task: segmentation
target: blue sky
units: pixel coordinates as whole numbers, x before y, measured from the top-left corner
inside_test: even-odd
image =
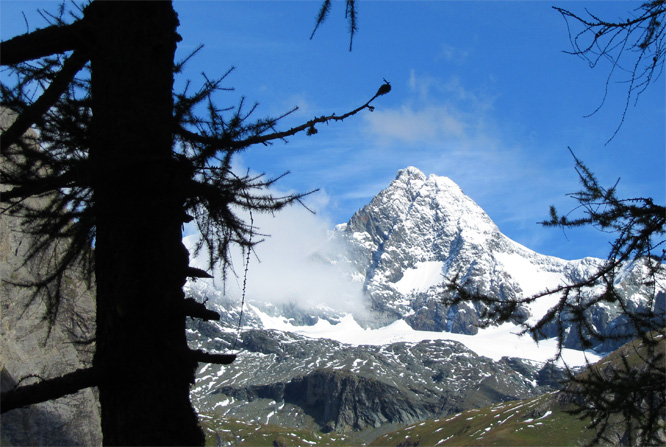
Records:
[[[376,92],[384,78],[392,83],[393,92],[376,100],[374,113],[366,111],[343,122],[320,126],[317,136],[293,136],[288,143],[250,149],[237,159],[238,165],[273,176],[292,171],[278,186],[284,191],[322,189],[310,202],[328,226],[346,221],[394,178],[399,169],[412,165],[426,172],[449,177],[485,210],[507,236],[539,252],[569,259],[607,255],[607,238],[590,229],[563,231],[543,228],[535,223],[548,217],[548,208],[552,203],[565,213],[576,205],[566,194],[577,190],[578,184],[568,146],[593,170],[604,184],[611,185],[620,177],[619,192],[626,197],[651,196],[663,204],[665,200],[666,141],[664,77],[657,81],[631,106],[619,134],[606,145],[619,123],[626,98],[625,77],[619,76],[609,86],[609,96],[599,112],[585,119],[601,102],[609,66],[602,64],[593,70],[582,60],[562,52],[570,49],[565,21],[551,6],[561,6],[582,14],[586,8],[607,19],[624,18],[640,2],[476,1],[358,1],[359,29],[350,52],[343,2],[335,2],[328,20],[309,41],[320,1],[175,1],[181,24],[180,58],[202,43],[205,48],[188,64],[185,76],[199,83],[202,71],[212,78],[236,67],[225,83],[236,91],[220,95],[219,104],[234,106],[243,95],[249,103],[260,103],[256,116],[278,115],[298,105],[299,110],[283,121],[283,129],[320,115],[345,112],[362,104]],[[38,8],[56,8],[57,2],[1,0],[1,39],[26,31],[21,11],[25,11],[30,28],[41,27],[43,22],[33,11]]]

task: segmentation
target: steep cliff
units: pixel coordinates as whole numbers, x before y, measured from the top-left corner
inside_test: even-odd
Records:
[[[3,391],[13,388],[18,383],[24,384],[61,375],[91,364],[94,332],[95,310],[93,295],[86,288],[85,281],[75,272],[71,272],[55,324],[51,328],[44,318],[46,307],[40,298],[32,300],[32,290],[13,284],[33,282],[43,274],[43,266],[55,253],[45,253],[43,257],[25,263],[26,252],[31,242],[31,236],[23,231],[22,217],[0,212],[0,331],[0,369],[2,376],[0,386]],[[0,422],[0,442],[4,445],[101,445],[100,415],[94,389],[85,389],[76,394],[52,401],[4,413]],[[0,113],[0,129],[6,129],[13,119],[13,114],[3,109]],[[27,203],[33,207],[39,207],[43,199],[33,198]],[[0,184],[0,194],[4,187]]]
[[[604,260],[591,258],[569,261],[537,253],[513,241],[504,235],[485,212],[450,179],[432,174],[427,176],[416,168],[410,167],[398,172],[394,180],[346,223],[336,227],[336,234],[351,247],[340,261],[352,264],[363,278],[366,296],[374,309],[390,320],[403,319],[415,329],[474,334],[483,305],[463,304],[450,309],[440,303],[445,290],[444,284],[456,275],[467,283],[472,290],[503,299],[524,297],[589,277],[603,265]],[[637,309],[645,305],[652,290],[641,284],[644,266],[638,262],[625,266],[615,280],[618,288],[623,290],[632,306]],[[617,333],[626,322],[619,318],[621,311],[614,305],[593,307],[596,330],[603,334]],[[517,319],[537,319],[554,304],[553,297],[547,297],[521,309]],[[595,345],[600,351],[608,352],[627,342],[628,338]],[[575,330],[563,340],[566,347],[581,349],[580,341],[575,336]],[[547,332],[547,336],[554,336],[556,331]]]

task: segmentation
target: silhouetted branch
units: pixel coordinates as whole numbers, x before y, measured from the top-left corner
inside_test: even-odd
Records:
[[[12,65],[52,55],[80,49],[82,48],[82,44],[86,42],[85,33],[86,23],[82,21],[78,21],[70,25],[63,26],[55,25],[42,29],[37,30],[27,34],[21,35],[0,43],[0,65]]]
[[[315,125],[323,123],[342,121],[347,118],[356,114],[364,109],[375,110],[371,104],[377,97],[385,94],[390,91],[390,85],[386,80],[382,87],[389,85],[389,90],[380,88],[374,96],[364,104],[351,111],[339,116],[334,113],[330,115],[316,117],[300,125],[285,131],[276,132],[269,134],[252,136],[248,138],[234,141],[231,137],[221,138],[203,136],[187,130],[181,126],[176,131],[183,139],[221,150],[239,150],[257,144],[265,144],[271,141],[286,138],[307,130],[314,129]],[[310,134],[317,133],[310,131]]]
[[[60,72],[55,77],[49,86],[37,100],[23,111],[9,128],[3,132],[0,144],[0,151],[4,152],[8,147],[16,143],[21,136],[56,103],[62,94],[65,92],[76,75],[85,65],[88,62],[89,58],[86,54],[80,51],[76,51],[65,61]]]
[[[220,320],[220,314],[214,311],[207,309],[203,303],[198,302],[192,298],[186,298],[183,303],[183,310],[186,316],[203,319],[205,321],[211,320],[218,321]]]
[[[350,42],[349,45],[349,51],[352,51],[353,38],[358,30],[357,17],[357,6],[355,0],[346,0],[345,7],[345,17],[347,20],[349,27]],[[315,20],[315,26],[311,34],[310,39],[312,40],[319,26],[326,20],[330,12],[332,4],[332,0],[324,0]]]
[[[604,95],[599,106],[588,116],[597,112],[605,103],[612,78],[619,72],[628,73],[628,79],[624,80],[627,85],[627,96],[618,127],[608,141],[612,140],[622,126],[632,98],[637,101],[641,93],[662,74],[666,47],[666,0],[661,0],[643,1],[635,10],[638,14],[625,20],[613,21],[603,20],[587,10],[587,18],[560,7],[553,7],[566,20],[573,54],[583,58],[592,69],[604,60],[610,63],[609,73],[606,80]],[[572,31],[572,23],[580,29],[580,31]],[[625,55],[629,55],[629,61],[625,63]]]
[[[201,363],[208,363],[222,365],[227,365],[233,363],[237,356],[234,354],[216,354],[205,352],[201,350],[191,350],[190,355],[192,360]]]
[[[318,28],[327,18],[330,12],[332,4],[331,0],[324,0],[318,14],[315,22],[315,26],[310,37],[311,41],[312,40]]]
[[[52,192],[62,188],[71,187],[75,185],[80,187],[85,185],[85,178],[82,171],[78,169],[73,169],[56,176],[48,176],[41,178],[30,180],[24,180],[22,184],[3,192],[0,198],[0,202],[11,202],[18,199],[23,199]],[[11,179],[4,179],[3,183],[11,185]],[[4,133],[2,137],[4,140]]]
[[[97,375],[92,367],[77,370],[73,372],[54,378],[45,380],[34,384],[22,386],[9,391],[3,392],[0,397],[0,413],[4,413],[11,410],[30,405],[55,399],[71,394],[75,393],[83,389],[97,385]]]
[[[187,277],[192,278],[213,278],[213,276],[207,272],[203,270],[196,268],[192,267],[188,267],[186,274],[187,274]]]

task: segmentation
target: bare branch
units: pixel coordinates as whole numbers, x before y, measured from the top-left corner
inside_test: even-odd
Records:
[[[77,370],[73,372],[52,379],[48,379],[34,384],[19,387],[9,391],[3,392],[0,397],[0,413],[4,413],[18,408],[59,398],[79,391],[97,385],[97,375],[92,367]]]
[[[316,117],[310,120],[305,123],[285,131],[270,133],[272,134],[257,135],[244,139],[235,141],[230,138],[214,138],[199,135],[186,129],[181,126],[176,131],[183,139],[202,144],[221,150],[239,150],[257,144],[265,144],[272,141],[289,137],[301,132],[313,129],[315,125],[332,121],[341,121],[365,109],[374,110],[374,108],[371,104],[377,97],[385,94],[390,91],[390,84],[385,81],[376,94],[364,104],[351,111],[339,116],[334,113],[330,115]],[[384,87],[388,85],[388,90]]]
[[[636,14],[624,20],[614,21],[604,20],[587,11],[587,18],[560,7],[554,7],[562,16],[566,22],[572,49],[569,53],[581,57],[592,69],[604,60],[611,64],[606,80],[604,94],[599,105],[589,116],[597,112],[606,102],[611,81],[618,73],[626,73],[628,77],[620,81],[627,84],[627,96],[619,124],[608,141],[612,140],[622,126],[632,100],[636,102],[645,89],[662,74],[666,47],[666,0],[645,1],[635,10]]]
[[[65,61],[60,72],[58,73],[49,86],[37,100],[19,115],[12,125],[2,134],[2,139],[0,142],[0,152],[4,152],[8,147],[16,143],[21,136],[41,117],[51,108],[66,90],[76,75],[85,65],[90,58],[82,52],[76,51]]]
[[[72,50],[82,49],[86,41],[85,35],[86,29],[86,24],[80,20],[70,25],[62,26],[55,25],[42,29],[37,30],[27,34],[21,35],[0,43],[0,65],[12,65],[56,54],[64,53]]]

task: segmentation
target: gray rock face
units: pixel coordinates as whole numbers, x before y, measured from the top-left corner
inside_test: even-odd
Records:
[[[74,343],[91,339],[94,335],[95,309],[93,296],[87,291],[83,281],[74,271],[70,276],[57,321],[51,331],[43,319],[46,305],[39,299],[30,302],[31,291],[25,288],[14,286],[10,282],[30,282],[40,277],[43,268],[38,259],[24,264],[26,249],[30,244],[30,236],[22,232],[21,217],[0,214],[0,315],[0,370],[2,374],[1,389],[5,391],[12,388],[19,382],[26,384],[42,378],[51,378],[91,364],[92,348],[90,344],[82,345]],[[11,411],[2,415],[0,422],[0,440],[2,445],[101,445],[100,415],[94,390],[88,389],[75,394],[53,401]],[[4,129],[13,118],[8,111],[0,111],[0,127]],[[30,199],[29,206],[40,207],[40,199]],[[43,260],[48,260],[51,255],[47,253]]]
[[[201,414],[211,417],[232,417],[263,424],[269,423],[298,428],[342,432],[372,429],[388,424],[407,424],[498,402],[539,395],[554,388],[554,381],[545,378],[546,364],[508,359],[498,362],[479,356],[459,343],[451,341],[426,341],[418,343],[396,343],[385,346],[351,346],[325,339],[314,340],[281,331],[249,330],[243,333],[238,346],[242,350],[234,364],[223,367],[205,365],[200,368],[192,395],[193,401]],[[216,324],[208,323],[208,333],[217,331],[218,348],[232,345],[234,335],[220,329]],[[193,330],[191,342],[196,347],[207,345],[208,341]]]
[[[284,402],[300,407],[320,425],[323,431],[335,430],[339,431],[360,430],[370,427],[376,428],[387,423],[411,423],[427,417],[431,414],[423,410],[421,404],[408,398],[396,387],[371,377],[365,377],[342,370],[316,369],[306,375],[296,377],[286,383],[253,386],[239,390],[232,387],[224,387],[215,392],[247,400],[258,398]]]
[[[456,275],[473,290],[503,299],[530,296],[543,290],[590,277],[603,264],[602,260],[590,258],[568,261],[538,254],[504,236],[485,212],[450,179],[433,175],[427,177],[418,169],[411,167],[400,171],[393,182],[352,217],[348,223],[336,227],[336,235],[350,246],[349,255],[338,261],[351,264],[364,279],[365,292],[372,308],[390,320],[403,319],[415,329],[475,334],[479,316],[484,310],[483,305],[462,304],[453,308],[444,307],[440,301],[446,291],[444,285]],[[650,291],[640,285],[643,266],[638,263],[626,267],[615,283],[626,295],[631,305],[637,308],[646,305]],[[592,316],[596,329],[603,334],[616,333],[627,326],[617,319],[620,312],[614,305],[594,307]],[[582,349],[575,330],[570,330],[564,347]],[[597,343],[596,348],[609,352],[628,340],[618,340],[608,344]],[[522,308],[518,320],[538,317],[534,309]]]

